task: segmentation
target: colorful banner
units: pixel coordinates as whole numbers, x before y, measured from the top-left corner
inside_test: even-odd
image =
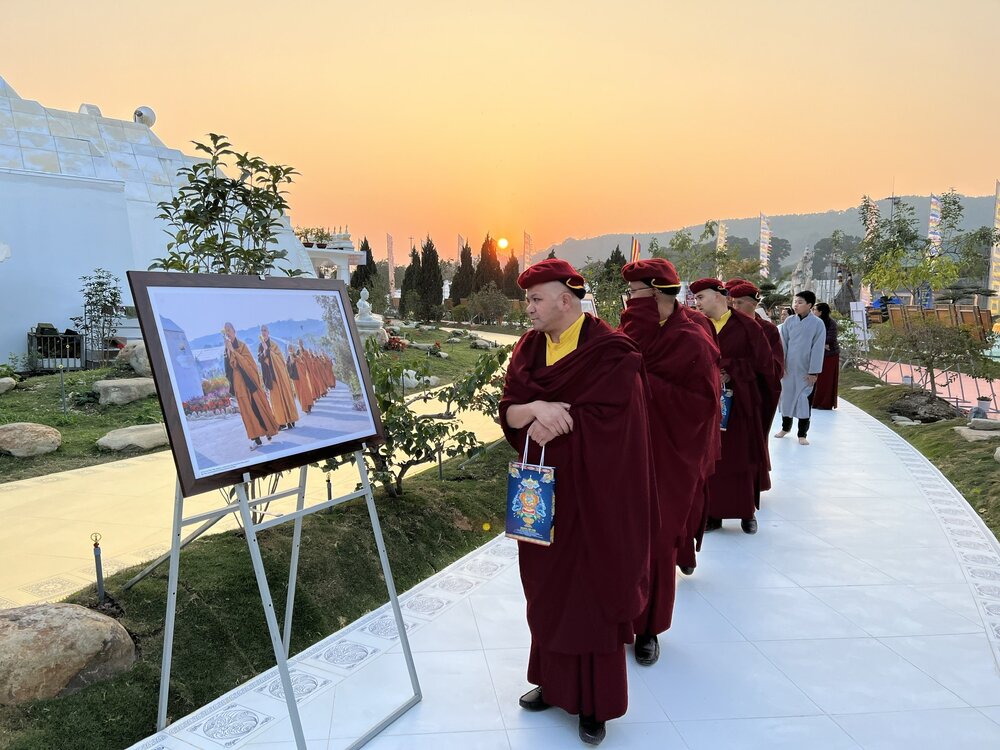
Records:
[[[387,233],[387,251],[388,277],[390,293],[390,304],[394,298],[395,288],[394,280],[395,276],[394,272],[393,241],[392,235]]]
[[[941,209],[940,200],[938,196],[931,194],[930,201],[928,231],[928,239],[930,243],[929,253],[931,257],[935,257],[939,255],[941,251],[941,236],[939,227],[941,219]]]
[[[761,274],[762,278],[769,278],[769,262],[771,246],[771,230],[768,217],[760,212],[759,249],[759,256],[761,268]]]
[[[632,238],[631,257],[630,262],[637,262],[640,258],[640,245],[639,240],[634,237]]]
[[[989,298],[989,304],[990,310],[993,315],[1000,315],[1000,241],[992,245],[989,281],[989,288],[994,292],[994,296]],[[1000,179],[996,184],[996,191],[994,219],[994,229],[1000,232]]]
[[[533,255],[533,241],[531,235],[524,231],[523,236],[521,267],[523,271],[527,266],[528,259]]]

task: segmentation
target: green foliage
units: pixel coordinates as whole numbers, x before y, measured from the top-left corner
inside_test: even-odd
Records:
[[[373,338],[366,342],[365,352],[377,404],[382,419],[385,443],[368,447],[363,455],[372,478],[382,485],[390,497],[402,497],[404,476],[414,467],[435,460],[443,453],[451,457],[474,452],[483,445],[472,431],[461,429],[458,417],[464,411],[476,411],[495,415],[501,386],[501,369],[509,353],[509,347],[482,354],[471,372],[435,393],[424,391],[407,397],[403,383],[406,366],[395,354],[382,350]],[[442,404],[443,411],[433,414],[418,414],[411,407],[415,402],[436,400]],[[323,469],[330,470],[345,463],[352,463],[356,460],[353,454],[328,459]],[[428,375],[425,363],[416,369],[416,378],[421,381]]]
[[[846,235],[840,230],[836,230],[831,235],[816,242],[814,246],[813,266],[811,273],[813,278],[836,278],[837,270],[845,270],[851,272],[860,272],[856,261],[862,239],[852,235]]]
[[[503,270],[503,282],[502,291],[509,299],[516,300],[523,300],[525,297],[525,291],[519,287],[517,281],[520,271],[519,263],[512,253],[508,258]]]
[[[626,259],[617,245],[614,250],[604,262],[588,260],[580,271],[593,295],[596,309],[599,317],[612,326],[618,326],[622,309],[621,296],[629,286],[620,273]]]
[[[443,279],[437,251],[432,240],[428,234],[422,246],[419,273],[416,278],[416,287],[420,297],[420,301],[417,314],[420,319],[428,321],[440,319],[443,311],[442,305],[443,297]]]
[[[154,260],[150,268],[172,271],[260,275],[269,273],[287,258],[287,252],[276,248],[283,215],[288,207],[284,187],[291,183],[296,172],[291,166],[269,164],[259,157],[235,151],[225,136],[209,133],[210,145],[195,142],[196,150],[207,155],[209,160],[181,168],[177,174],[184,180],[173,199],[158,203],[159,217],[167,223],[171,241],[167,243],[167,255]],[[240,171],[240,178],[228,178],[223,170],[230,166]],[[290,276],[300,275],[302,271],[288,267],[278,269]]]
[[[334,236],[328,227],[305,227],[297,226],[292,230],[296,237],[302,242],[326,243],[332,241]]]
[[[410,255],[410,262],[405,271],[400,288],[401,294],[400,298],[399,315],[405,318],[411,318],[419,314],[421,304],[419,287],[420,271],[420,256],[415,248],[411,248]]]
[[[481,247],[480,258],[475,270],[473,286],[473,291],[478,292],[484,289],[491,283],[498,289],[503,289],[503,271],[497,255],[497,241],[488,234]]]
[[[1000,365],[989,357],[988,353],[995,341],[995,336],[991,336],[984,342],[973,336],[969,328],[946,325],[935,319],[909,320],[904,328],[884,324],[874,328],[872,345],[893,361],[909,361],[923,368],[932,395],[937,395],[937,376],[955,377],[958,372],[975,377],[992,380],[999,375]]]
[[[472,251],[467,241],[461,249],[459,265],[452,280],[450,291],[450,299],[456,305],[471,295],[474,290],[475,270],[472,258]]]
[[[472,294],[468,299],[467,305],[471,319],[483,323],[492,323],[501,324],[509,315],[512,307],[511,300],[491,281],[486,287]]]
[[[352,305],[356,306],[362,288],[367,288],[369,292],[369,302],[376,314],[381,314],[387,306],[389,290],[387,272],[387,263],[376,264],[367,237],[364,237],[358,251],[366,254],[366,264],[357,266],[351,275],[350,284]]]
[[[119,277],[102,268],[96,268],[92,274],[80,277],[83,284],[80,291],[83,298],[83,315],[70,318],[78,331],[83,334],[87,350],[99,353],[101,364],[107,360],[107,351],[110,339],[114,337],[119,322],[124,314],[120,281]]]
[[[469,308],[465,305],[459,304],[452,307],[451,314],[452,320],[456,322],[467,322],[469,319]]]
[[[1000,237],[992,228],[984,227],[965,233],[960,228],[964,210],[959,195],[953,190],[941,195],[940,247],[935,247],[929,238],[919,231],[913,206],[894,198],[893,209],[889,217],[882,216],[877,204],[867,196],[863,197],[859,212],[867,233],[850,259],[867,282],[875,288],[892,292],[903,288],[917,299],[923,288],[939,289],[947,288],[963,277],[978,280],[984,285],[989,247]]]

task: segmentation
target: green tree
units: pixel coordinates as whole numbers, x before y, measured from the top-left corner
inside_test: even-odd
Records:
[[[455,305],[460,304],[461,300],[468,298],[474,289],[475,268],[473,264],[471,248],[467,241],[460,251],[460,259],[458,268],[455,273],[450,290],[450,298]]]
[[[618,244],[615,248],[605,262],[605,266],[608,272],[620,274],[621,270],[627,261]],[[658,243],[655,250],[660,251]],[[651,257],[663,257],[659,255],[654,255]],[[653,249],[651,242],[651,250]]]
[[[421,306],[419,287],[421,264],[420,256],[416,248],[411,248],[410,262],[405,271],[400,289],[401,293],[399,311],[400,316],[405,318],[419,315]]]
[[[442,314],[443,280],[437,250],[429,234],[422,245],[419,271],[416,287],[420,296],[420,303],[419,316],[424,320],[439,320]]]
[[[519,263],[512,253],[508,258],[503,270],[502,292],[510,299],[515,300],[523,300],[525,296],[524,290],[519,287],[517,281],[520,271]]]
[[[862,239],[852,235],[848,235],[840,230],[835,230],[830,236],[815,242],[812,273],[813,278],[835,278],[837,271],[842,268],[846,270],[853,270],[851,260],[857,256],[857,252]]]
[[[211,133],[209,145],[195,142],[196,151],[206,154],[209,159],[177,170],[182,183],[172,199],[158,203],[159,216],[168,226],[167,256],[155,259],[149,268],[171,271],[257,275],[267,274],[276,269],[290,276],[300,275],[302,270],[278,265],[287,259],[287,252],[276,247],[282,226],[281,219],[288,207],[285,188],[297,173],[291,166],[269,164],[259,157],[235,151],[226,136]],[[227,177],[223,170],[230,167],[240,171],[240,178]]]
[[[548,259],[554,259],[557,257],[555,251],[555,247],[553,246],[546,257]]]
[[[359,291],[363,288],[369,287],[371,281],[377,274],[376,266],[369,243],[365,235],[359,248],[359,252],[365,253],[366,261],[363,265],[358,265],[352,273],[350,279],[350,286]]]
[[[475,270],[473,289],[477,292],[485,288],[491,283],[499,290],[503,285],[503,271],[497,256],[497,241],[488,234],[481,247],[480,258]]]
[[[780,237],[772,236],[769,257],[769,277],[773,279],[781,278],[782,272],[782,262],[789,257],[791,250],[791,244],[787,239]]]
[[[707,221],[697,241],[688,230],[680,230],[673,235],[668,243],[665,256],[672,261],[681,279],[687,281],[693,281],[697,279],[716,275],[716,259],[715,239],[716,223]]]
[[[96,268],[92,274],[80,277],[83,285],[80,291],[83,297],[83,315],[70,318],[78,331],[83,335],[86,343],[85,360],[90,351],[97,353],[102,364],[106,361],[110,342],[117,330],[117,326],[124,314],[120,282],[120,278],[103,268]]]
[[[467,306],[470,314],[474,319],[478,318],[479,322],[491,324],[491,323],[502,324],[511,312],[511,300],[491,281],[487,286],[470,296]]]

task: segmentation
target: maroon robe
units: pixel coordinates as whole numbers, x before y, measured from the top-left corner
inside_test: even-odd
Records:
[[[622,316],[621,330],[638,344],[643,356],[649,388],[650,430],[653,460],[657,474],[657,493],[661,523],[659,535],[653,539],[650,596],[649,605],[635,622],[635,633],[642,635],[658,634],[670,628],[674,603],[678,549],[686,542],[689,517],[697,497],[703,496],[703,452],[720,430],[720,400],[719,349],[713,338],[689,317],[675,312],[660,326],[657,302],[651,297],[630,299]],[[699,514],[703,503],[698,503]]]
[[[784,374],[784,352],[779,329],[770,321],[755,315],[755,319],[770,347],[772,366],[771,372],[766,376],[760,377],[758,383],[761,395],[761,416],[763,436],[764,458],[759,476],[759,491],[765,491],[771,488],[769,472],[771,468],[768,443],[770,430],[778,407],[781,390],[781,379]],[[759,508],[759,492],[756,506]]]
[[[736,310],[731,310],[731,315],[718,335],[721,356],[720,367],[731,377],[725,387],[733,390],[733,399],[726,431],[722,433],[722,455],[714,473],[708,480],[708,516],[718,519],[732,518],[749,519],[755,514],[761,465],[765,460],[765,449],[761,421],[761,394],[758,383],[759,378],[769,377],[773,370],[771,349],[760,328],[752,318]]]
[[[707,490],[707,479],[715,470],[715,466],[721,455],[721,431],[717,430],[707,436],[707,441],[702,447],[702,473],[701,486],[696,493],[688,521],[684,542],[678,552],[677,563],[679,567],[696,568],[696,551],[700,551],[708,515]],[[696,309],[679,304],[678,308],[686,318],[698,325],[718,345],[718,339],[714,325],[707,316]]]
[[[528,428],[512,429],[505,418],[510,406],[538,400],[569,402],[574,429],[546,445],[545,463],[556,468],[555,542],[549,547],[519,543],[520,573],[527,603],[527,619],[532,638],[527,680],[542,687],[546,703],[604,720],[622,716],[628,708],[624,645],[633,639],[632,622],[648,603],[650,539],[659,529],[658,507],[650,502],[654,487],[642,358],[632,341],[588,314],[583,324],[577,348],[549,367],[545,363],[546,337],[531,330],[518,341],[508,367],[499,416],[507,439],[520,455],[524,448]],[[539,448],[533,444],[528,461],[538,461]]]

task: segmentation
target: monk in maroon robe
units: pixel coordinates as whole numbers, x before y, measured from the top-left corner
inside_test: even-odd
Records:
[[[659,655],[658,635],[671,626],[676,588],[677,552],[686,541],[689,517],[698,495],[703,495],[703,448],[718,434],[720,421],[720,394],[719,349],[710,333],[680,311],[676,298],[681,283],[672,263],[656,257],[624,265],[621,276],[629,283],[627,308],[622,315],[620,329],[640,346],[647,374],[652,454],[657,473],[657,499],[661,521],[660,532],[653,540],[649,605],[635,622],[635,655],[638,663],[645,666],[655,663]]]
[[[521,454],[530,438],[529,462],[539,460],[539,445],[545,446],[545,465],[555,466],[556,496],[553,545],[519,543],[519,559],[531,639],[527,681],[538,686],[520,698],[522,708],[535,711],[557,706],[580,717],[579,732],[582,740],[595,745],[605,737],[605,721],[621,716],[627,711],[627,684],[624,645],[633,641],[633,622],[646,607],[649,587],[650,540],[659,530],[658,510],[650,501],[655,492],[642,358],[633,341],[581,310],[584,281],[567,262],[553,258],[528,267],[517,280],[527,292],[527,313],[534,327],[516,344],[507,372],[499,417],[509,443]]]
[[[759,509],[759,492],[767,491],[772,487],[769,474],[771,467],[769,453],[768,438],[781,395],[781,379],[784,374],[784,351],[779,330],[773,323],[758,314],[757,308],[761,301],[759,288],[744,279],[734,279],[727,282],[731,307],[754,319],[760,327],[770,347],[772,363],[772,371],[766,376],[760,378],[758,384],[761,394],[761,408],[764,454],[765,460],[761,466],[757,504]]]
[[[744,533],[757,533],[757,522],[755,516],[761,466],[765,460],[764,437],[761,427],[761,398],[758,379],[768,377],[773,370],[770,348],[760,328],[753,319],[728,307],[728,291],[719,279],[702,279],[690,284],[700,310],[710,318],[717,331],[721,357],[720,365],[724,389],[733,391],[727,429],[722,435],[722,456],[708,482],[708,522],[705,530],[719,529],[726,518],[740,519]]]

